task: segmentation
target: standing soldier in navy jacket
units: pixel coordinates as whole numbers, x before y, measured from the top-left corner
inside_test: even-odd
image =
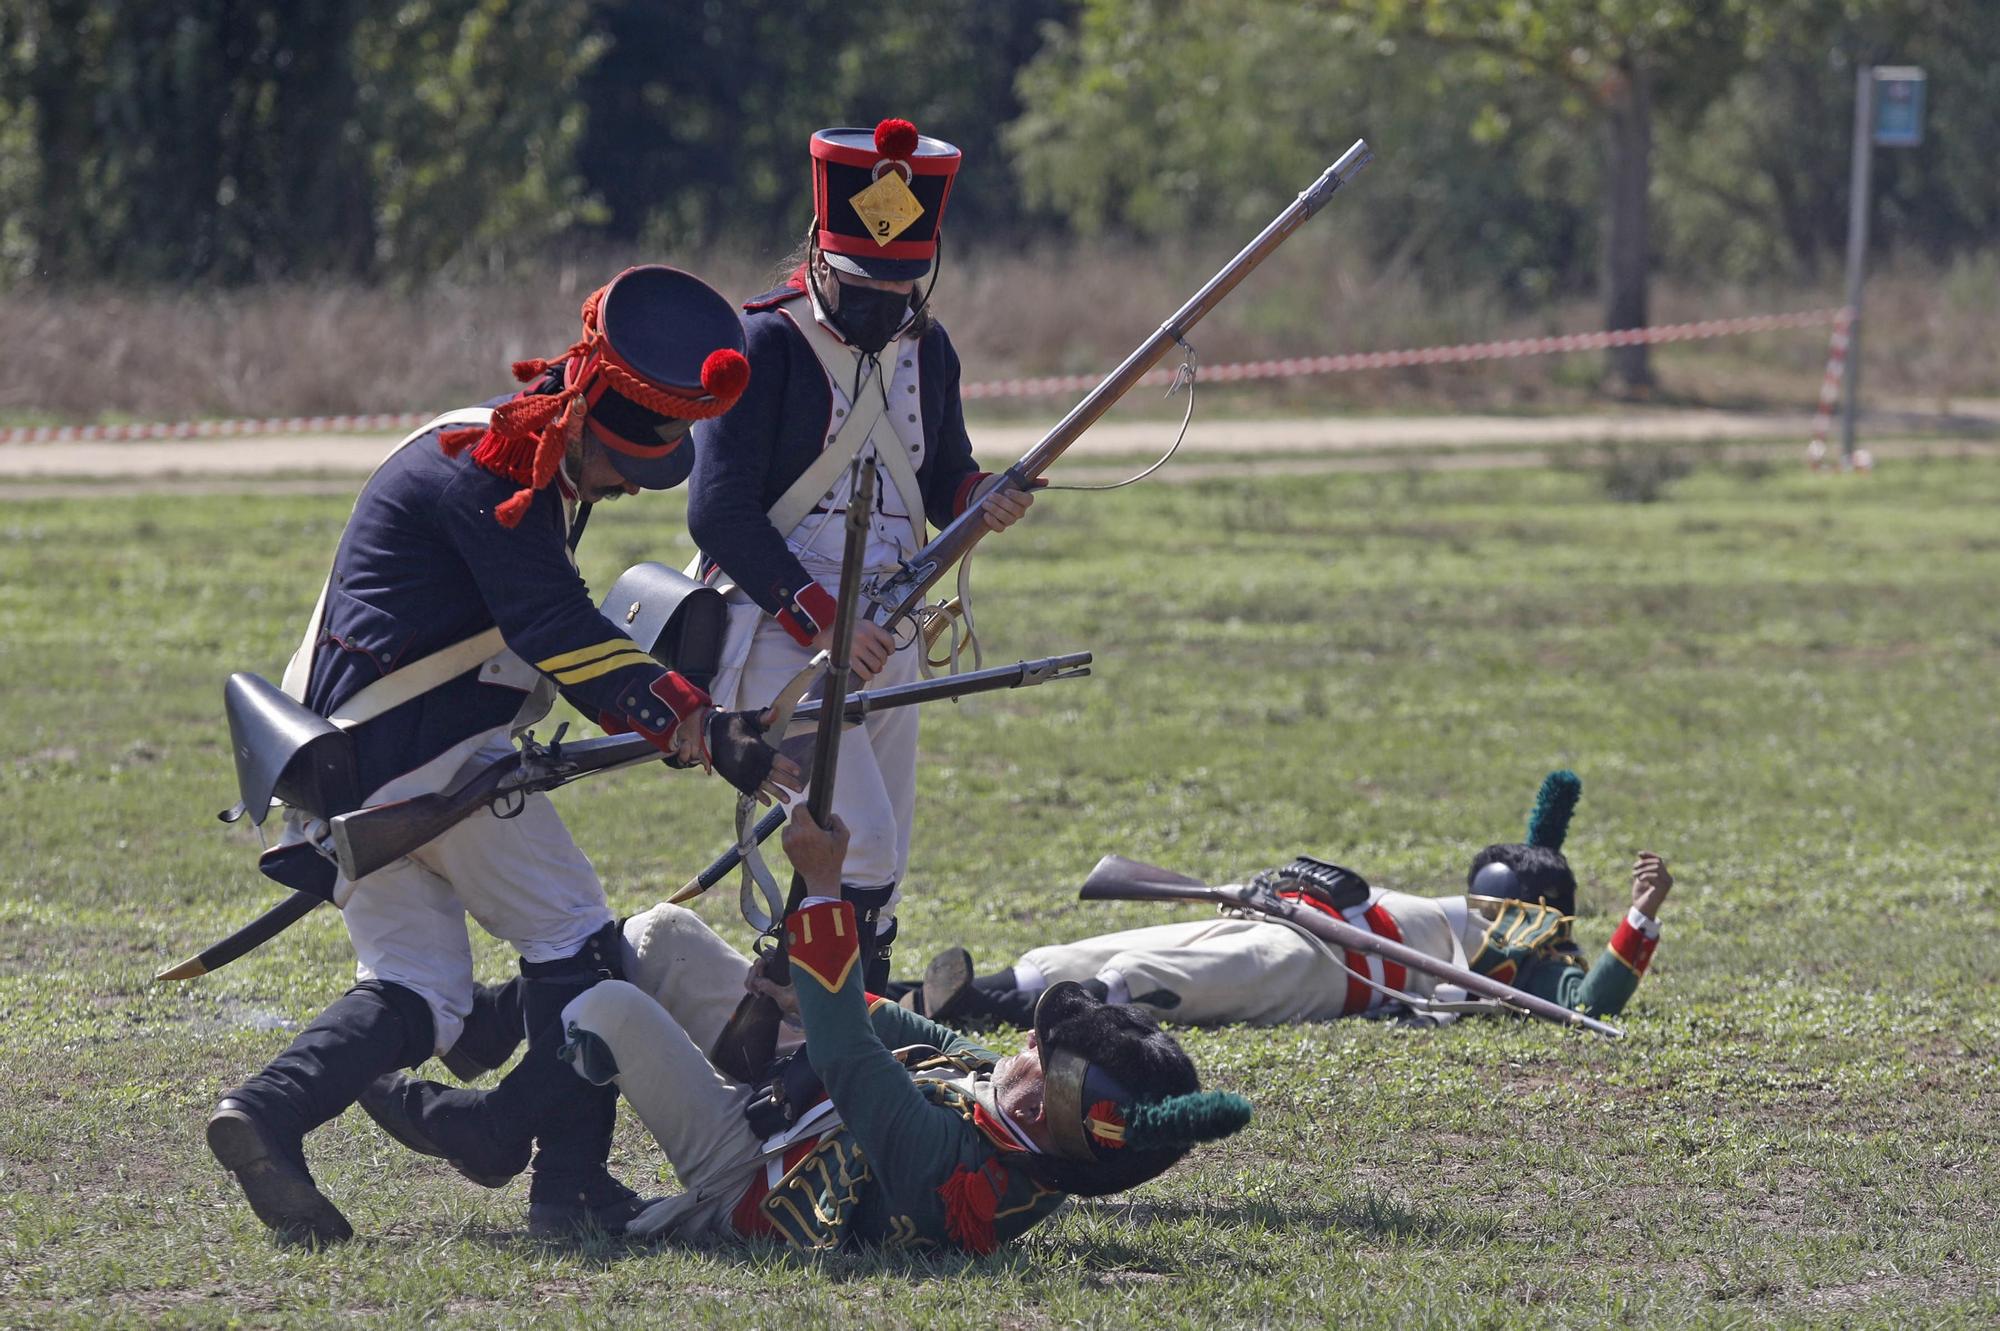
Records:
[[[285,688],[310,709],[349,727],[369,804],[449,788],[461,769],[508,752],[514,735],[546,714],[558,691],[609,728],[638,731],[678,762],[714,766],[749,791],[795,776],[739,717],[716,713],[703,691],[651,658],[597,610],[572,556],[591,503],[677,484],[691,471],[688,422],[718,416],[735,404],[749,375],[738,318],[727,302],[699,280],[669,267],[631,268],[585,301],[582,337],[559,357],[516,364],[525,392],[437,418],[394,451],[362,489]],[[226,1094],[207,1125],[208,1146],[243,1188],[257,1216],[287,1241],[332,1242],[352,1236],[350,1224],[316,1186],[301,1151],[303,1135],[342,1112],[378,1077],[452,1048],[469,1008],[474,988],[466,916],[520,950],[529,1053],[491,1096],[474,1105],[442,1098],[406,1107],[492,1183],[521,1172],[535,1147],[529,1228],[547,1233],[592,1223],[616,1229],[640,1204],[606,1169],[616,1091],[591,1088],[555,1061],[562,1005],[621,966],[618,936],[600,881],[543,794],[505,820],[484,809],[389,868],[333,887],[358,958],[357,981],[262,1071]]]
[[[943,212],[961,157],[956,148],[894,118],[869,129],[823,129],[811,139],[815,215],[802,262],[781,287],[747,303],[746,332],[752,384],[735,410],[698,428],[688,516],[705,580],[732,587],[730,629],[715,692],[726,706],[763,707],[829,639],[838,585],[850,460],[865,453],[879,459],[881,477],[867,554],[870,576],[889,571],[926,542],[926,521],[942,528],[974,503],[985,503],[985,521],[997,532],[1022,517],[1032,501],[1026,493],[995,493],[973,461],[959,394],[959,359],[917,283],[934,272]],[[844,738],[834,810],[851,831],[842,887],[871,943],[864,948],[866,976],[877,988],[886,983],[894,904],[909,861],[918,726],[915,708],[873,715]],[[916,678],[920,648],[909,629],[901,643],[874,622],[857,624],[852,653],[861,677],[888,686]]]

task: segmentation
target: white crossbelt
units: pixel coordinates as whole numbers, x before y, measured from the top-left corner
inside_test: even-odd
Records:
[[[860,453],[887,412],[887,380],[878,362],[859,390],[859,400],[850,403],[848,416],[821,454],[770,510],[770,521],[781,535],[790,534],[828,491],[841,473]],[[812,349],[834,387],[850,382],[860,354],[811,317],[795,317],[785,310]],[[876,447],[876,457],[904,500],[913,538],[912,551],[923,548],[925,534],[921,488],[915,471],[898,441],[895,447]]]
[[[486,662],[506,647],[497,625],[394,670],[361,689],[326,718],[341,728],[351,728],[392,710]],[[285,669],[281,686],[283,692],[301,703],[309,683],[314,654],[319,641],[332,580],[331,570],[309,619],[302,641]],[[377,465],[376,472],[405,448],[431,432],[443,428],[486,427],[493,416],[490,408],[466,408],[445,412],[410,434]]]

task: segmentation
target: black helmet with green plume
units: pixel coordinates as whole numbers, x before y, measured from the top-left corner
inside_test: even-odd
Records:
[[[1075,981],[1052,984],[1036,1005],[1035,1025],[1044,1074],[1044,1115],[1052,1140],[1052,1151],[1036,1158],[1035,1173],[1044,1186],[1079,1195],[1104,1195],[1137,1186],[1164,1171],[1198,1142],[1229,1135],[1249,1123],[1252,1108],[1240,1095],[1201,1089],[1194,1067],[1177,1042],[1150,1016],[1130,1006],[1103,1002]]]
[[[1575,915],[1575,877],[1561,851],[1581,789],[1580,777],[1568,770],[1551,772],[1542,783],[1528,823],[1525,843],[1488,845],[1474,857],[1468,870],[1467,891],[1475,896],[1545,902],[1565,915]]]

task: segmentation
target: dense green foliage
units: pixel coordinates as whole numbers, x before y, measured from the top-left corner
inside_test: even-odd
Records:
[[[809,209],[804,140],[814,127],[905,114],[964,147],[968,166],[954,194],[955,234],[990,241],[1103,228],[1150,238],[1260,221],[1355,137],[1367,135],[1382,154],[1362,231],[1372,260],[1419,269],[1440,285],[1495,284],[1525,298],[1590,288],[1597,279],[1611,112],[1637,86],[1654,123],[1650,204],[1658,222],[1635,253],[1683,273],[1741,277],[1818,266],[1842,241],[1852,69],[1869,61],[1922,63],[1931,73],[1929,140],[1921,150],[1882,154],[1880,243],[1944,257],[1991,244],[2000,231],[2000,188],[1989,158],[2000,131],[2000,31],[1985,0],[1032,0],[1017,3],[803,0],[667,5],[638,0],[0,0],[0,269],[12,277],[235,281],[328,273],[411,278],[504,266],[580,238],[687,250],[720,244],[770,254],[797,238]]]
[[[1365,1022],[1187,1036],[1206,1083],[1253,1099],[1251,1127],[1131,1196],[1075,1206],[990,1259],[543,1247],[522,1236],[525,1185],[488,1193],[396,1146],[352,1112],[309,1141],[310,1159],[363,1238],[327,1255],[277,1252],[200,1145],[209,1104],[343,987],[352,960],[330,911],[212,978],[159,987],[149,977],[273,900],[250,866],[255,844],[210,816],[232,796],[218,685],[225,670],[282,662],[348,509],[344,495],[23,499],[0,508],[0,1321],[10,1326],[594,1326],[1158,1327],[1989,1326],[2000,1313],[2000,978],[2000,825],[1991,814],[2000,734],[1998,472],[1978,459],[1892,465],[1865,480],[1709,467],[1646,506],[1610,502],[1587,470],[1284,477],[1053,496],[980,555],[981,621],[993,653],[1096,649],[1095,679],[939,708],[928,715],[904,962],[964,942],[983,966],[1056,935],[1162,919],[1160,907],[1077,903],[1073,886],[1102,851],[1225,877],[1313,851],[1412,891],[1448,890],[1481,844],[1514,837],[1542,775],[1573,766],[1586,785],[1565,850],[1579,874],[1583,940],[1600,941],[1626,902],[1625,866],[1640,847],[1665,853],[1678,876],[1660,952],[1615,1045],[1516,1022],[1417,1032]],[[728,801],[719,783],[651,767],[564,791],[558,802],[624,910],[650,905],[722,846]],[[582,550],[596,586],[635,559],[685,557],[678,502],[649,496],[601,512]],[[617,1167],[650,1183],[660,1156],[626,1113]],[[743,942],[727,888],[702,910]],[[505,950],[482,940],[482,969],[501,974]]]

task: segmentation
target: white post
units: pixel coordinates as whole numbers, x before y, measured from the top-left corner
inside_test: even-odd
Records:
[[[1846,305],[1851,312],[1843,380],[1842,433],[1842,468],[1852,470],[1855,451],[1855,432],[1862,339],[1862,304],[1870,204],[1873,125],[1874,68],[1866,65],[1857,69],[1851,176],[1850,217],[1846,269]]]

